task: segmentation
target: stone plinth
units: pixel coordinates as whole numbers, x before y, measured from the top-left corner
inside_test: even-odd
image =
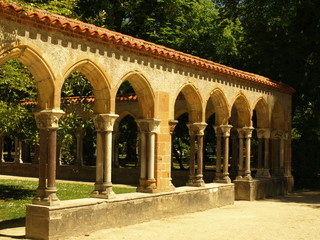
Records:
[[[234,180],[235,188],[235,200],[245,200],[252,201],[269,197],[273,197],[283,195],[293,190],[293,177],[271,177],[273,178],[268,178],[254,179],[249,181],[247,180]]]
[[[88,234],[88,233],[102,229],[124,226],[181,214],[189,213],[232,204],[234,203],[234,184],[214,184],[207,184],[204,188],[190,187],[182,187],[178,188],[173,192],[152,194],[144,193],[134,193],[117,195],[115,199],[100,199],[90,198],[74,200],[62,201],[59,206],[50,206],[28,205],[26,219],[26,237],[38,239],[64,239],[67,237]]]

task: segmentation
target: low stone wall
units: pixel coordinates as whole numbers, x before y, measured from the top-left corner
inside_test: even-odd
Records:
[[[293,190],[293,177],[274,177],[270,178],[254,179],[252,181],[240,180],[234,180],[235,188],[235,200],[246,200],[251,201],[271,197],[283,195]]]
[[[118,194],[115,199],[99,199],[91,198],[75,200],[62,201],[60,206],[52,206],[28,205],[26,219],[26,237],[38,239],[65,239],[66,237],[82,235],[102,229],[124,226],[181,214],[189,213],[232,204],[234,203],[234,184],[207,184],[204,188],[186,187],[181,187],[172,192],[152,194],[142,193]]]

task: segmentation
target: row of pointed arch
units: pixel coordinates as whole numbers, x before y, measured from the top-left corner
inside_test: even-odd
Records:
[[[41,109],[60,108],[60,101],[61,89],[65,79],[74,71],[80,71],[85,75],[91,84],[93,89],[95,100],[95,113],[107,113],[115,111],[115,99],[117,90],[124,81],[129,81],[135,91],[138,98],[139,108],[139,117],[149,118],[154,117],[155,111],[155,95],[148,81],[142,74],[137,71],[132,71],[123,76],[121,80],[113,89],[111,88],[112,82],[106,71],[97,64],[88,59],[79,59],[76,63],[67,65],[60,74],[56,75],[48,62],[42,56],[41,52],[35,48],[19,44],[15,46],[4,47],[0,54],[0,64],[14,58],[18,60],[28,68],[35,78],[38,91],[38,104]],[[258,127],[271,127],[275,129],[285,129],[285,115],[284,110],[280,102],[275,102],[271,114],[267,101],[262,97],[256,100],[255,104],[252,107],[244,94],[240,92],[234,98],[232,104],[229,104],[225,95],[221,89],[217,88],[212,91],[209,96],[203,98],[197,89],[191,84],[186,84],[179,89],[176,93],[175,100],[181,93],[186,101],[187,110],[189,114],[189,121],[197,122],[205,120],[206,116],[206,106],[212,105],[211,112],[215,114],[215,120],[217,125],[227,124],[230,123],[235,126],[243,127],[252,125],[253,109],[256,113]]]

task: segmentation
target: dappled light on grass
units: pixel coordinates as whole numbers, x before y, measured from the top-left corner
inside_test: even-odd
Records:
[[[38,185],[38,181],[14,180],[10,180],[2,179],[0,182],[0,221],[13,219],[24,218],[26,213],[25,205],[31,203],[35,195],[35,191]],[[59,200],[68,200],[75,199],[88,198],[93,189],[93,184],[69,183],[57,183],[58,192],[57,193]],[[114,187],[113,189],[116,194],[135,192],[135,188],[120,188]]]

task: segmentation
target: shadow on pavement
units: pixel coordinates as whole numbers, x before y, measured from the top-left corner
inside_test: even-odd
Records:
[[[15,228],[21,228],[25,227],[25,218],[21,218],[17,219],[1,221],[0,224],[0,239],[3,237],[9,239],[25,239],[25,235],[23,234],[21,234],[21,230],[17,231],[15,231]],[[5,230],[6,231],[1,231],[1,230]],[[10,230],[11,229],[13,230]],[[11,234],[12,233],[14,234]]]
[[[303,190],[305,191],[295,191],[297,192],[290,193],[287,195],[275,198],[274,200],[283,202],[292,203],[305,204],[305,206],[308,206],[314,208],[320,208],[320,190],[313,191],[309,191]]]

